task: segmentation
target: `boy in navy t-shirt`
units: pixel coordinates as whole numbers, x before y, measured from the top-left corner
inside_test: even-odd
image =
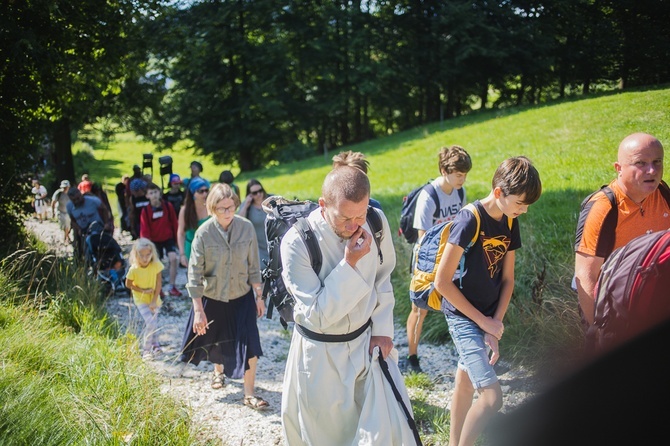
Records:
[[[442,306],[459,359],[451,408],[450,445],[474,444],[489,420],[503,405],[501,386],[493,366],[499,358],[499,343],[504,331],[503,318],[507,310],[514,287],[515,250],[521,247],[521,242],[517,217],[527,212],[529,206],[540,198],[542,189],[539,174],[528,158],[521,156],[505,160],[497,169],[492,180],[492,189],[488,196],[474,203],[480,216],[480,228],[476,241],[466,254],[462,282],[454,277],[465,249],[472,240],[476,230],[475,214],[466,209],[460,210],[453,222],[446,246],[436,273],[435,288],[443,297]],[[473,403],[475,390],[479,396]],[[514,219],[510,228],[508,218]]]

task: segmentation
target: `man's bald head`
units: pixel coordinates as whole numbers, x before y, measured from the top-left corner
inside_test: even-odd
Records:
[[[619,146],[617,161],[614,165],[618,175],[617,181],[626,195],[638,205],[648,196],[656,190],[663,176],[664,149],[660,141],[655,137],[646,133],[633,133],[622,140]]]
[[[660,150],[660,153],[663,154],[663,146],[657,138],[650,134],[638,132],[639,133],[634,133],[628,136],[621,141],[618,151],[618,160],[621,164],[623,158],[630,157],[631,153],[641,149],[650,148]]]

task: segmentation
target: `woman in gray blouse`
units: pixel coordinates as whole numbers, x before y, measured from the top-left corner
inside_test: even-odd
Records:
[[[238,214],[250,220],[254,226],[256,233],[258,243],[260,263],[261,270],[266,266],[269,260],[269,256],[267,246],[267,240],[265,232],[265,221],[267,215],[262,207],[262,202],[269,196],[258,179],[252,178],[247,182],[246,189],[246,196],[240,207]]]
[[[255,394],[255,380],[257,361],[262,354],[257,318],[263,316],[265,309],[262,293],[257,240],[253,225],[247,220],[235,214],[241,200],[226,183],[218,183],[210,190],[206,203],[208,212],[212,217],[197,229],[192,245],[188,269],[188,282],[186,287],[193,304],[183,339],[181,361],[198,365],[201,360],[206,360],[214,364],[214,373],[211,385],[214,390],[224,387],[224,375],[233,379],[244,379],[244,404],[254,409],[265,409],[270,406],[265,400]]]

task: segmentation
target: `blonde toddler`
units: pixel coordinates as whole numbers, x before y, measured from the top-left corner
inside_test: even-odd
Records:
[[[145,325],[141,335],[143,357],[147,358],[161,351],[157,340],[157,319],[162,303],[160,292],[162,288],[162,280],[161,273],[164,267],[158,256],[156,248],[153,242],[146,238],[138,238],[134,243],[129,256],[130,267],[126,277],[126,286],[132,293],[133,301],[144,321]]]

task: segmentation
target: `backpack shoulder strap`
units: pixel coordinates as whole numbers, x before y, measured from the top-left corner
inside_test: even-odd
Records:
[[[435,204],[435,210],[433,216],[435,219],[439,218],[440,214],[440,201],[437,192],[430,181],[425,185],[424,184],[424,189],[426,190],[433,200]]]
[[[463,187],[459,188],[461,189],[457,189],[457,190],[459,197],[460,201],[462,202],[464,198],[465,194]]]
[[[150,204],[147,204],[147,206],[142,206],[144,207],[140,208],[140,217],[142,214],[146,214],[146,217],[144,218],[148,218],[150,217],[149,212],[147,208],[151,206]]]
[[[172,225],[174,220],[172,219],[176,216],[173,205],[169,201],[165,199],[161,199],[161,205],[167,215],[170,225]],[[176,238],[176,233],[175,236]]]
[[[468,246],[472,246],[476,241],[478,237],[480,229],[480,224],[481,224],[479,211],[477,210],[476,206],[472,203],[468,203],[467,205],[462,208],[462,209],[466,209],[474,215],[476,222],[476,230],[474,235],[471,241]]]
[[[603,254],[603,257],[608,257],[611,253],[614,246],[618,216],[618,209],[614,193],[610,187],[605,185],[599,190],[603,192],[610,202],[611,208],[607,214],[600,229],[598,244],[602,247],[601,250],[597,249],[596,254]]]
[[[319,274],[322,264],[322,253],[318,244],[318,242],[311,227],[308,222],[304,217],[298,217],[295,222],[294,226],[305,243],[307,247],[312,267],[316,274]]]
[[[663,180],[661,180],[659,185],[659,189],[668,206],[670,206],[670,188],[667,183]]]
[[[366,219],[373,233],[372,235],[377,246],[378,251],[380,260],[380,264],[383,264],[383,254],[381,248],[381,242],[383,238],[383,224],[381,218],[372,206],[368,205],[367,214]]]
[[[618,217],[618,210],[614,193],[608,185],[603,185],[597,190],[586,196],[581,203],[577,226],[574,249],[577,250],[580,245],[586,220],[591,208],[592,199],[596,194],[603,193],[607,198],[610,203],[610,210],[605,217],[601,226],[596,247],[596,256],[606,258],[612,251],[614,245],[616,228]]]

